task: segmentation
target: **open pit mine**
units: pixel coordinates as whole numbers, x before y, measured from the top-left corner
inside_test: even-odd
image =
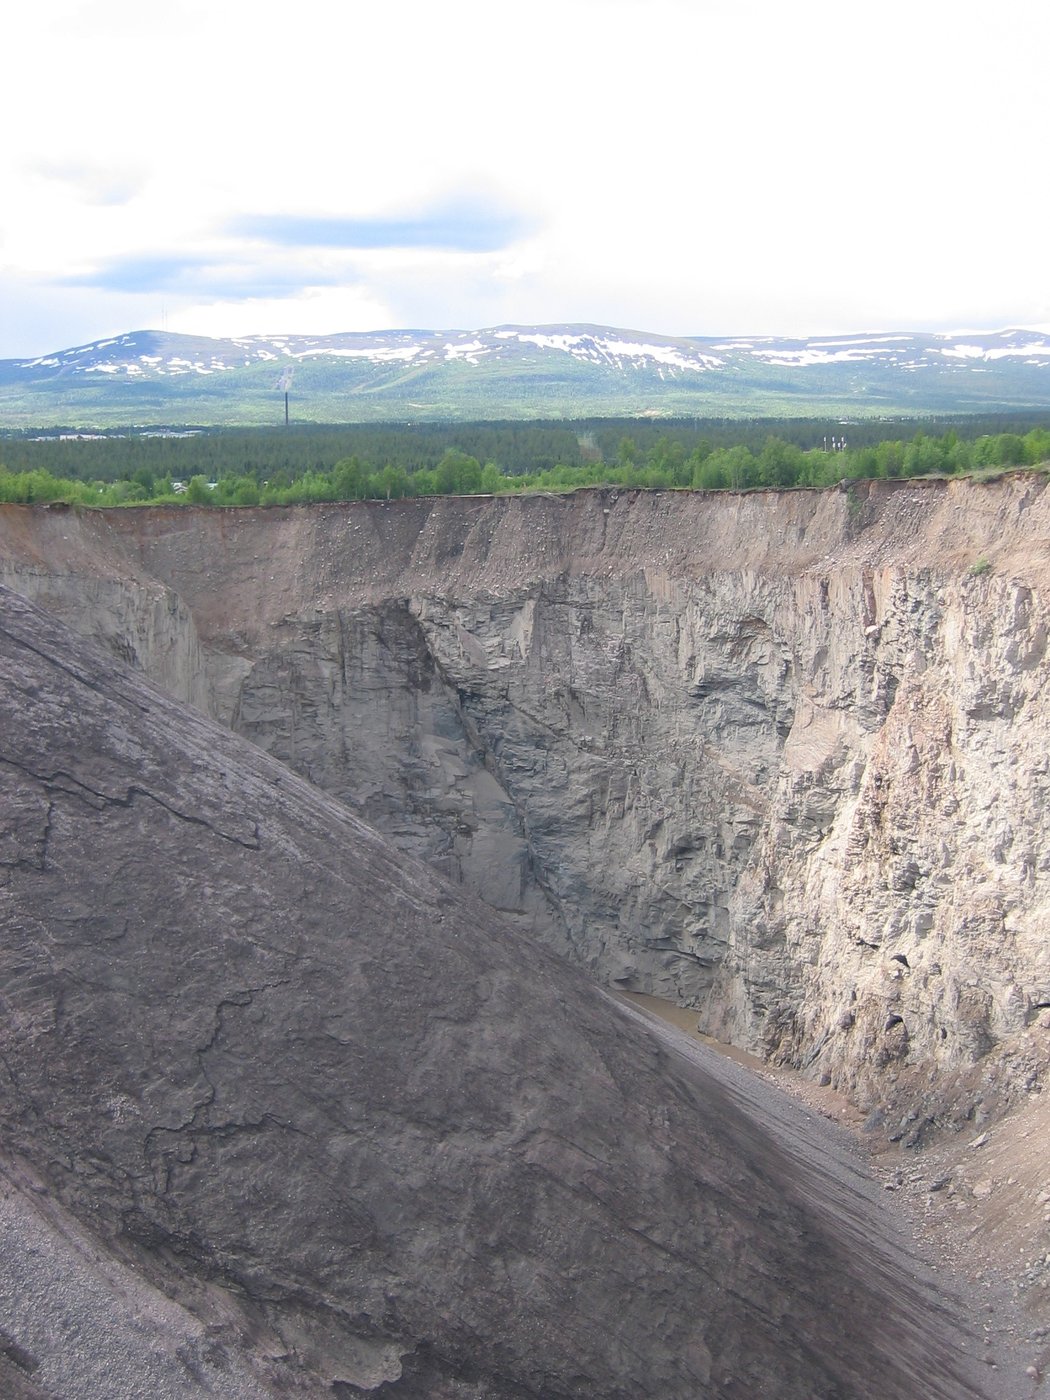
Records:
[[[0,508],[0,1379],[16,1397],[369,1396],[534,1400],[953,1400],[1039,1393],[1040,1362],[1016,1385],[977,1361],[965,1318],[887,1221],[884,1199],[828,1124],[791,1119],[729,1063],[646,1023],[614,994],[644,992],[691,1009],[699,1029],[841,1096],[901,1159],[994,1129],[1039,1101],[1050,1060],[1050,665],[1047,660],[1050,500],[1041,474],[989,482],[861,482],[824,492],[684,493],[587,491],[561,497],[452,498],[262,510]]]

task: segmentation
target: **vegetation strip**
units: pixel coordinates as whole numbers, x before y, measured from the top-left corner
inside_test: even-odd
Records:
[[[754,442],[754,428],[736,431],[745,440],[730,441],[727,424],[707,435],[697,428],[662,432],[643,447],[623,422],[615,449],[607,449],[598,430],[579,432],[547,426],[530,445],[528,429],[514,424],[517,446],[502,462],[480,459],[458,446],[447,446],[434,461],[434,438],[419,439],[415,458],[392,428],[387,437],[399,445],[395,460],[370,460],[354,452],[332,462],[295,460],[294,442],[282,441],[282,465],[274,465],[273,442],[261,435],[257,459],[233,465],[238,454],[222,434],[180,439],[177,459],[169,439],[106,439],[4,443],[5,452],[26,462],[28,446],[41,464],[12,471],[0,464],[0,501],[13,503],[58,502],[95,506],[176,503],[247,506],[431,496],[567,490],[603,485],[639,488],[707,490],[825,486],[844,479],[956,475],[987,469],[1033,466],[1050,461],[1050,429],[1042,426],[965,438],[953,427],[937,437],[920,430],[908,439],[870,440],[870,426],[856,445],[846,436],[860,425],[838,427],[813,448],[772,432]],[[551,447],[573,445],[575,460],[530,468],[530,459],[550,460]],[[177,477],[171,467],[206,466]],[[491,443],[499,449],[499,432],[490,424]],[[474,431],[480,441],[487,440],[479,425]]]

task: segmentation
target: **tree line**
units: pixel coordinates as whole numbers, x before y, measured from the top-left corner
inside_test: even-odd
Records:
[[[659,432],[644,449],[620,424],[621,436],[609,460],[593,438],[576,434],[577,459],[514,472],[494,460],[482,461],[461,447],[447,447],[432,465],[386,461],[379,466],[354,453],[326,466],[318,464],[280,467],[263,480],[256,470],[228,463],[213,475],[199,470],[182,479],[140,463],[125,475],[108,479],[58,475],[42,465],[17,471],[0,465],[0,502],[66,501],[72,504],[107,506],[153,503],[184,503],[243,506],[546,490],[563,491],[585,486],[707,490],[825,486],[843,479],[953,475],[980,470],[1030,466],[1050,462],[1050,429],[1043,426],[966,438],[953,427],[938,436],[919,430],[908,439],[894,438],[853,445],[842,428],[830,435],[830,446],[806,447],[769,432],[762,441],[718,445],[707,435],[698,436],[690,448],[680,435]]]
[[[225,476],[250,477],[260,485],[277,480],[288,484],[309,470],[330,473],[339,462],[355,457],[375,473],[387,466],[404,468],[406,474],[435,469],[449,449],[498,465],[505,476],[534,474],[560,466],[659,464],[677,451],[694,460],[719,448],[746,447],[757,458],[771,436],[807,452],[846,439],[850,448],[873,447],[888,437],[907,442],[917,431],[934,438],[951,431],[965,441],[1009,432],[1023,436],[1046,422],[1046,415],[1018,413],[921,420],[863,420],[846,424],[824,419],[584,419],[575,421],[320,425],[292,425],[286,428],[205,429],[79,434],[73,429],[53,430],[45,436],[30,431],[0,435],[0,459],[9,471],[20,473],[42,468],[57,477],[88,482],[187,480],[199,474],[214,482]]]

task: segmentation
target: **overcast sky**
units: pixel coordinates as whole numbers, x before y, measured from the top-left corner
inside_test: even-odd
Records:
[[[670,334],[782,334],[1050,325],[1050,181],[1048,173],[1050,6],[1038,0],[554,0],[288,0],[22,0],[5,11],[0,99],[0,358],[37,354],[133,329],[159,328],[212,335],[589,322]]]

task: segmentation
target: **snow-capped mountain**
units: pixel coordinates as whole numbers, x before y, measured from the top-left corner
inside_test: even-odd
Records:
[[[317,421],[442,418],[513,418],[650,414],[743,415],[772,414],[935,412],[1050,407],[1050,335],[1026,330],[947,334],[884,333],[791,340],[762,336],[674,338],[590,325],[506,326],[474,331],[399,330],[319,336],[253,336],[222,340],[143,330],[31,359],[0,361],[0,411],[9,426],[52,423],[125,422],[249,423],[273,420],[284,391],[290,391],[297,417]]]
[[[644,366],[695,373],[724,365],[724,357],[704,351],[701,341],[676,340],[600,328],[578,327],[523,328],[509,327],[478,331],[391,331],[323,336],[254,336],[223,341],[145,331],[84,345],[31,360],[11,362],[21,371],[50,371],[160,378],[190,374],[207,375],[246,368],[260,363],[319,360],[350,361],[377,366],[401,365],[430,366],[458,361],[478,366],[482,359],[508,363],[553,352],[585,364],[624,369]]]

